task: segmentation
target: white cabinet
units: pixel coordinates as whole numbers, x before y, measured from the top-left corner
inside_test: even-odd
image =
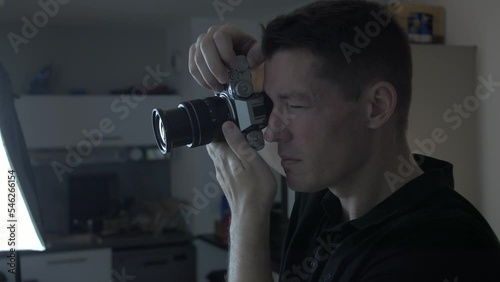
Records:
[[[131,278],[127,281],[140,282],[150,282],[154,281],[165,282],[195,282],[197,269],[196,262],[196,250],[193,244],[179,245],[164,247],[160,247],[126,250],[120,250],[113,253],[113,268],[119,272],[122,271]],[[116,281],[122,281],[117,278]]]
[[[169,109],[176,107],[181,102],[179,95],[147,95],[141,98],[130,95],[115,96],[111,95],[73,96],[62,95],[40,96],[29,96],[25,95],[16,100],[16,107],[28,148],[32,149],[63,148],[71,146],[90,144],[94,146],[156,146],[152,128],[151,113],[153,108]]]
[[[97,282],[105,282],[112,281],[112,260],[111,249],[107,248],[101,249],[86,250],[70,252],[60,252],[25,255],[21,257],[21,271],[23,281],[52,282],[86,282],[90,281]]]

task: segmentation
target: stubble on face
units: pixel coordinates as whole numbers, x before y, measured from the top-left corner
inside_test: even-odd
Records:
[[[275,54],[266,66],[265,88],[275,104],[280,111],[288,110],[295,118],[289,121],[277,135],[277,140],[280,153],[301,160],[297,162],[293,162],[284,167],[287,177],[288,184],[297,191],[314,192],[326,188],[346,173],[350,159],[358,141],[357,128],[361,125],[359,106],[354,102],[348,102],[343,99],[338,87],[327,81],[316,76],[319,61],[314,56],[306,52],[296,51],[282,51]],[[301,104],[307,106],[303,109],[295,109],[287,107],[293,100],[281,100],[282,95],[292,93],[303,93],[306,99]]]

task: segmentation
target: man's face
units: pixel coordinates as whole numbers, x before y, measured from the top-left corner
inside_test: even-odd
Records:
[[[313,192],[329,187],[346,183],[354,176],[356,170],[368,155],[369,132],[366,125],[366,106],[361,102],[348,102],[343,99],[339,89],[329,82],[323,79],[317,78],[315,74],[318,67],[318,62],[312,54],[298,50],[278,51],[265,65],[264,90],[274,102],[274,108],[264,135],[267,142],[278,142],[278,152],[282,160],[281,164],[285,170],[288,185],[296,191]]]

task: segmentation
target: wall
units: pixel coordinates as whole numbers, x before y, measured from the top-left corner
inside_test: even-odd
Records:
[[[498,15],[500,8],[500,2],[493,0],[470,1],[464,0],[438,0],[434,1],[422,1],[431,4],[444,6],[446,10],[446,43],[452,45],[477,45],[477,74],[486,78],[491,75],[494,82],[500,81],[500,53],[500,37],[498,37],[498,29],[500,22]],[[477,187],[480,191],[480,209],[498,236],[500,236],[500,206],[497,202],[500,198],[500,190],[498,186],[500,182],[500,174],[498,173],[500,162],[500,130],[498,130],[498,122],[500,118],[500,97],[500,88],[496,87],[493,95],[481,104],[478,111],[474,114],[478,115],[480,125],[478,138],[481,149],[479,159],[479,168],[481,181]]]
[[[477,75],[486,78],[491,75],[494,82],[500,81],[500,55],[498,51],[500,47],[500,39],[497,35],[500,22],[498,15],[500,8],[500,2],[493,0],[470,1],[464,0],[421,0],[413,1],[401,1],[401,3],[409,2],[421,4],[438,5],[444,7],[446,16],[445,43],[449,45],[456,45],[477,46]],[[488,221],[496,233],[500,238],[500,206],[497,202],[500,197],[500,190],[497,185],[500,181],[500,175],[497,170],[500,163],[500,132],[497,127],[500,119],[500,112],[496,109],[500,108],[499,88],[495,87],[493,95],[483,102],[474,114],[479,120],[478,144],[480,144],[479,165],[480,180],[476,187],[470,189],[479,189],[479,209]],[[388,0],[374,0],[382,4],[388,4]]]
[[[122,89],[135,85],[142,85],[142,80],[147,73],[145,67],[150,66],[154,69],[158,63],[161,70],[165,70],[166,59],[164,29],[160,28],[116,28],[100,27],[66,26],[46,27],[42,29],[26,44],[19,45],[19,51],[16,55],[7,36],[11,32],[21,35],[21,27],[13,25],[9,26],[3,25],[0,29],[0,62],[3,62],[10,74],[15,91],[21,94],[27,93],[31,81],[40,69],[50,63],[53,63],[53,73],[50,83],[50,94],[66,94],[70,88],[86,88],[89,94],[107,94],[110,90],[118,88]]]

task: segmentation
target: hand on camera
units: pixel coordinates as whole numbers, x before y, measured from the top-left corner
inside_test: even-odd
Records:
[[[228,200],[233,216],[250,210],[269,213],[277,190],[277,185],[273,174],[268,166],[258,153],[249,145],[240,131],[232,122],[226,122],[222,128],[227,142],[213,142],[207,146],[208,152],[214,162],[217,178]],[[228,81],[227,67],[233,69],[237,67],[237,55],[246,55],[248,64],[251,69],[262,66],[258,69],[263,70],[262,65],[264,59],[260,44],[255,38],[232,25],[224,25],[220,26],[211,26],[206,33],[201,34],[189,50],[189,70],[194,79],[203,87],[211,90],[221,92]],[[259,73],[257,89],[261,88],[263,72]],[[235,130],[226,130],[228,125],[233,125]]]
[[[194,78],[202,87],[219,92],[223,90],[223,84],[228,83],[228,76],[226,67],[233,69],[237,67],[237,55],[246,55],[249,66],[251,69],[260,65],[264,60],[260,44],[255,38],[232,25],[227,24],[220,26],[212,26],[208,29],[207,33],[203,33],[198,37],[197,42],[192,45],[189,50],[189,71]]]
[[[215,165],[217,179],[223,190],[228,200],[233,215],[238,215],[248,212],[260,212],[267,215],[271,209],[277,189],[277,184],[270,168],[260,156],[246,141],[240,131],[232,121],[226,121],[223,126],[223,132],[227,142],[213,142],[207,145],[207,150]]]

